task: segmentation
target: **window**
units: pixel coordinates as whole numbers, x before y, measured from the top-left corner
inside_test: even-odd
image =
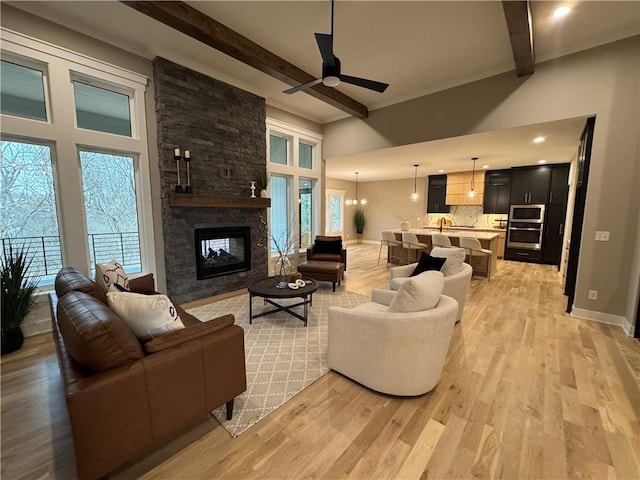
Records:
[[[148,150],[146,134],[145,92],[148,79],[139,74],[12,31],[3,31],[1,83],[2,174],[1,239],[4,245],[21,237],[37,237],[38,250],[45,273],[55,275],[62,265],[71,265],[89,273],[96,262],[121,261],[130,273],[143,271],[156,273]]]
[[[343,209],[345,192],[336,190],[326,190],[326,229],[328,235],[343,235],[344,223],[343,219],[344,213]]]
[[[286,138],[270,135],[270,150],[269,148],[270,156],[270,162],[283,165],[288,165],[288,143]]]
[[[313,187],[314,181],[307,179],[299,179],[299,236],[298,234],[300,248],[308,248],[313,242]]]
[[[86,129],[127,136],[131,136],[131,129],[129,96],[121,93],[79,82],[74,80],[73,84],[77,127]]]
[[[43,71],[36,69],[2,60],[0,72],[0,110],[2,114],[10,115],[43,121],[47,120]]]
[[[107,263],[114,259],[118,259],[128,273],[136,273],[141,271],[140,245],[138,222],[136,190],[134,172],[134,157],[86,151],[80,151],[80,156],[89,251],[92,271],[95,271],[95,263]]]
[[[312,244],[315,236],[320,230],[320,205],[319,196],[321,189],[321,163],[315,160],[321,158],[321,144],[322,138],[319,134],[267,117],[268,159],[268,172],[270,176],[269,195],[271,199],[270,230],[275,237],[283,240],[290,237],[291,254],[298,254]],[[273,256],[277,253],[277,249],[272,239],[271,251]]]
[[[27,143],[19,141],[1,140],[0,172],[0,235],[3,253],[8,252],[10,245],[14,250],[24,247],[32,261],[29,273],[35,277],[40,278],[40,283],[44,285],[53,283],[55,276],[62,265],[62,261],[54,184],[54,177],[52,165],[52,148],[47,145]]]
[[[270,180],[271,202],[271,208],[270,227],[272,236],[271,241],[271,254],[283,253],[288,250],[291,241],[290,236],[294,233],[290,231],[289,213],[288,215],[289,195],[288,180],[286,176],[273,175]]]
[[[302,168],[313,169],[313,146],[305,143],[299,142],[299,166]]]

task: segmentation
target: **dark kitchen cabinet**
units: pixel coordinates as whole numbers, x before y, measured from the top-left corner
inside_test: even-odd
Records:
[[[558,265],[560,265],[563,244],[566,210],[566,204],[555,203],[547,205],[545,231],[543,235],[543,262]]]
[[[549,204],[567,204],[568,193],[569,164],[562,164],[560,165],[554,165],[552,169],[551,176],[549,198]]]
[[[446,197],[447,175],[432,175],[428,177],[428,190],[427,213],[449,213],[450,207],[446,203]]]
[[[540,204],[546,204],[548,199],[550,186],[551,170],[551,166],[540,166],[534,167],[512,168],[510,203],[513,205]]]
[[[563,245],[568,195],[568,188],[569,166],[567,163],[562,165],[554,165],[552,168],[550,185],[549,200],[546,211],[545,230],[543,240],[543,262],[553,264],[560,266]]]
[[[485,184],[483,206],[483,214],[509,214],[511,183],[511,170],[495,170],[493,171],[487,171],[485,175]]]

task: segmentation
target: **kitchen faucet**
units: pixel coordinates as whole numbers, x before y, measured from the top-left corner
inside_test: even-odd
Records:
[[[445,217],[441,217],[441,218],[438,223],[439,223],[439,231],[442,232],[443,230],[443,223],[446,223],[446,219]]]

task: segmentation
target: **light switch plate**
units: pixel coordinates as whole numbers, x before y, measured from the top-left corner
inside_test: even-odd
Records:
[[[598,241],[609,241],[610,233],[609,231],[596,231],[595,236],[595,240]]]

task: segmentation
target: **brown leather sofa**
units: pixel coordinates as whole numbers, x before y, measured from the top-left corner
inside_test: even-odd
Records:
[[[226,404],[228,419],[232,416],[234,398],[246,390],[244,343],[244,330],[235,324],[233,315],[226,315],[203,323],[175,305],[186,328],[141,343],[122,319],[107,306],[105,294],[97,284],[75,268],[65,267],[58,273],[51,299],[53,330],[73,438],[78,478],[82,480],[99,478],[118,467],[144,455],[195,425],[219,406]],[[130,280],[129,288],[136,293],[155,294],[153,275]]]
[[[347,250],[342,245],[342,236],[321,236],[319,235],[315,237],[314,244],[306,250],[306,259],[309,261],[323,261],[343,263],[345,272],[347,269]]]

